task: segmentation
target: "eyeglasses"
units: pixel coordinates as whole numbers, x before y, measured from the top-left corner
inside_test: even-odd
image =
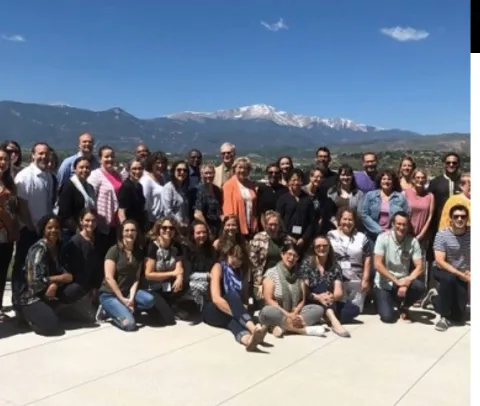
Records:
[[[467,215],[454,215],[451,217],[455,220],[459,219],[463,220],[467,218]]]
[[[447,161],[446,160],[445,165],[450,166],[456,166],[458,165],[458,161]]]
[[[164,231],[174,231],[175,228],[172,226],[161,226],[161,230]]]

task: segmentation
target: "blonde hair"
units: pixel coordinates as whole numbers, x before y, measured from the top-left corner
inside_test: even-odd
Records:
[[[201,165],[200,170],[201,173],[207,169],[213,169],[211,170],[215,171],[215,165],[212,163],[205,163]]]
[[[235,159],[233,163],[232,167],[235,171],[235,168],[240,164],[244,164],[246,165],[248,170],[251,171],[252,169],[252,165],[251,160],[247,157],[239,157]]]

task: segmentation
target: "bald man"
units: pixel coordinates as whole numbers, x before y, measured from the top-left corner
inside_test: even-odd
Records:
[[[88,133],[84,133],[78,137],[79,142],[78,147],[79,151],[75,154],[66,158],[61,164],[58,170],[57,174],[58,184],[59,188],[71,177],[74,171],[73,165],[75,161],[78,157],[87,157],[90,161],[90,166],[91,170],[97,169],[99,166],[99,161],[93,154],[94,140],[93,136]]]

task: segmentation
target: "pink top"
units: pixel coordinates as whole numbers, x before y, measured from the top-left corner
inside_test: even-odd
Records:
[[[103,171],[104,174],[107,179],[112,185],[117,196],[120,188],[122,184],[122,179],[120,175],[116,172],[111,173],[107,171]]]
[[[419,235],[425,225],[427,221],[430,209],[431,202],[433,198],[433,193],[428,193],[420,197],[416,192],[414,188],[404,189],[404,194],[408,203],[410,210],[410,220],[412,227],[412,231],[415,236]]]
[[[389,220],[390,216],[389,209],[389,200],[384,200],[382,199],[381,203],[379,221],[379,225],[383,230],[387,230],[389,227]]]

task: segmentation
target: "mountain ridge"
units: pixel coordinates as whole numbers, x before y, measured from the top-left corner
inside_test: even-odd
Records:
[[[234,143],[239,149],[250,150],[259,150],[271,148],[310,148],[320,145],[335,145],[347,147],[351,144],[372,143],[379,141],[386,143],[413,140],[428,137],[412,131],[397,129],[384,129],[343,119],[328,119],[317,116],[303,116],[285,112],[268,105],[253,105],[207,113],[184,112],[166,116],[146,119],[139,118],[118,107],[97,111],[69,106],[65,104],[53,105],[12,101],[0,101],[0,133],[3,139],[14,139],[23,144],[30,145],[42,139],[60,149],[75,148],[78,135],[84,132],[91,132],[99,144],[111,144],[120,149],[130,150],[140,141],[148,143],[152,149],[160,149],[171,152],[181,152],[197,146],[206,152],[217,151],[220,144],[226,141]]]

